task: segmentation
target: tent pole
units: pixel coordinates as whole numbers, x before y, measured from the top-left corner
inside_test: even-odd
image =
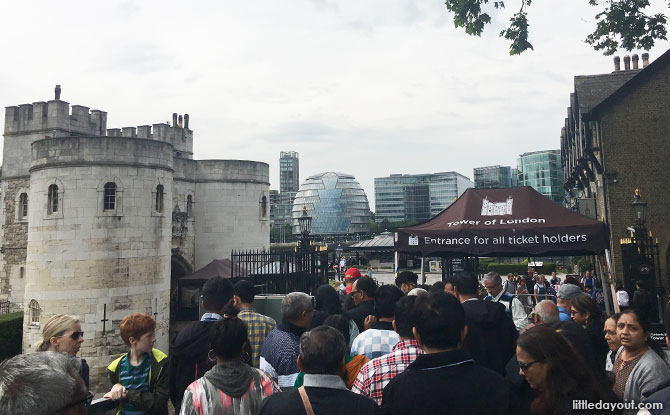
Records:
[[[426,282],[426,278],[424,264],[425,258],[422,254],[421,259],[421,276],[422,284],[425,284]]]
[[[599,262],[601,272],[600,273],[601,285],[603,290],[603,294],[605,302],[605,306],[607,315],[615,314],[611,311],[614,309],[612,300],[614,299],[611,294],[609,285],[607,284],[607,280],[605,277],[605,273],[607,270],[605,266],[605,262],[601,254],[597,256],[598,264]]]
[[[394,254],[394,277],[397,276],[397,273],[399,269],[399,255],[398,251],[395,251]]]
[[[608,249],[605,250],[604,266],[607,271],[609,278],[610,283],[608,286],[610,290],[611,296],[613,303],[613,309],[615,313],[621,312],[618,303],[618,299],[616,295],[616,289],[614,280],[614,276],[611,271],[611,259],[610,254]]]

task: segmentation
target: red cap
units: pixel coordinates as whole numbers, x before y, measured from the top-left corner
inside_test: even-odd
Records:
[[[345,281],[355,279],[363,277],[362,276],[360,272],[357,268],[352,267],[348,269],[345,273]]]

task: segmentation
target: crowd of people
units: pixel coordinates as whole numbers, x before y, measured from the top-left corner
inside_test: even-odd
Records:
[[[315,290],[313,297],[301,292],[288,293],[281,302],[281,323],[254,311],[254,286],[246,280],[233,285],[224,278],[210,278],[202,289],[203,317],[181,330],[172,342],[169,356],[154,347],[156,323],[150,316],[134,312],[120,322],[120,336],[129,351],[108,364],[110,387],[103,397],[116,403],[119,415],[167,415],[169,400],[178,415],[215,414],[347,414],[490,414],[667,413],[670,409],[670,369],[662,351],[651,341],[648,311],[629,308],[607,317],[592,294],[598,281],[589,274],[581,281],[562,281],[554,275],[548,281],[542,276],[528,275],[535,285],[530,316],[518,294],[530,284],[526,277],[509,276],[505,282],[495,271],[485,275],[482,280],[464,271],[430,287],[419,287],[416,274],[404,271],[398,274],[394,285],[378,286],[372,278],[353,271],[345,275],[344,296],[338,287],[324,285]],[[84,335],[78,317],[56,314],[43,327],[43,340],[35,346],[35,353],[19,355],[0,363],[0,414],[84,414],[94,395],[88,391],[89,373],[86,361],[77,357]],[[575,402],[606,403],[662,403],[662,408],[603,407],[575,408]]]

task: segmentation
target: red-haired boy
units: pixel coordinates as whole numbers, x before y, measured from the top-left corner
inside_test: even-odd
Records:
[[[129,352],[112,362],[107,368],[113,388],[103,397],[120,401],[118,415],[142,415],[167,414],[167,405],[169,385],[168,364],[167,356],[158,349],[154,349],[156,320],[148,316],[140,313],[133,313],[123,319],[120,326],[120,334],[126,345],[130,348]]]

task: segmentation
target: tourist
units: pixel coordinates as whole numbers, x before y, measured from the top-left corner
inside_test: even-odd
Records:
[[[332,315],[338,315],[343,314],[342,306],[337,293],[329,284],[323,284],[317,288],[314,298],[315,298],[315,309],[309,329],[322,325],[327,318]],[[347,337],[348,341],[347,350],[350,350],[352,341],[358,336],[359,332],[358,327],[354,321],[347,318],[350,326],[349,334]]]
[[[310,327],[313,312],[312,299],[309,295],[301,292],[293,292],[286,295],[281,303],[282,321],[275,329],[270,332],[265,340],[261,349],[260,369],[268,373],[278,384],[280,388],[292,388],[299,371],[296,361],[298,354],[299,337]]]
[[[413,289],[417,287],[418,281],[418,276],[416,273],[409,271],[401,271],[395,279],[395,285],[399,288],[406,294],[413,290]]]
[[[211,328],[208,336],[212,349],[210,353],[210,358],[214,358],[216,365],[204,374],[201,378],[189,385],[184,394],[180,415],[216,414],[245,415],[255,415],[259,412],[262,400],[271,394],[279,391],[278,386],[263,371],[249,366],[243,361],[244,347],[248,337],[247,325],[239,316],[236,308],[230,306],[223,311],[223,318],[214,323]]]
[[[454,297],[458,297],[458,295],[456,287],[456,279],[454,276],[450,276],[445,279],[445,281],[444,292],[456,296]]]
[[[412,414],[508,414],[510,407],[510,391],[508,385],[501,376],[477,364],[462,348],[467,334],[465,311],[455,296],[441,293],[434,293],[427,296],[418,297],[415,304],[415,326],[413,330],[414,336],[426,353],[417,357],[405,370],[390,381],[383,391],[382,404],[387,414],[407,415]]]
[[[260,351],[263,343],[268,334],[276,327],[276,323],[274,319],[256,312],[252,306],[255,296],[253,283],[248,280],[241,280],[234,285],[233,290],[233,303],[240,311],[238,317],[246,323],[248,331],[248,338],[250,342],[252,350],[251,360],[253,367],[258,368],[260,363]]]
[[[481,300],[477,298],[479,285],[477,279],[468,273],[464,272],[457,276],[457,287],[459,298],[465,313],[465,320],[468,328],[464,348],[477,363],[499,374],[504,374],[505,365],[514,354],[515,348],[515,342],[518,335],[515,325],[502,303],[489,300]],[[499,294],[504,294],[500,284],[498,284]],[[485,279],[485,284],[493,282]]]
[[[534,326],[545,324],[553,324],[560,321],[558,307],[550,300],[545,300],[540,301],[534,308],[533,313],[533,322]]]
[[[581,289],[576,285],[569,283],[564,283],[559,289],[557,296],[557,304],[559,312],[560,321],[571,321],[571,300],[576,297],[581,295],[585,295]]]
[[[615,295],[616,293],[617,302],[620,311],[624,311],[630,307],[630,300],[628,292],[621,286],[617,286]]]
[[[534,298],[536,304],[548,298],[547,294],[550,293],[549,292],[545,283],[545,277],[541,274],[537,274],[537,281],[534,287]]]
[[[621,346],[621,342],[617,334],[617,323],[621,313],[616,313],[605,320],[603,331],[605,342],[606,340],[609,350],[606,358],[605,367],[605,371],[612,372],[616,354]]]
[[[187,386],[204,375],[213,366],[213,362],[208,359],[208,353],[210,349],[208,338],[209,331],[213,324],[222,318],[222,310],[233,302],[233,287],[230,281],[221,277],[215,277],[206,281],[201,291],[201,306],[204,312],[200,320],[189,324],[180,331],[172,343],[170,361],[171,368],[170,373],[170,398],[177,414],[183,399],[183,394]]]
[[[412,330],[415,325],[414,305],[417,300],[417,296],[406,296],[397,301],[394,308],[394,317],[393,326],[399,337],[399,341],[393,348],[389,354],[379,357],[365,364],[359,372],[351,389],[352,391],[372,398],[378,405],[382,405],[382,396],[384,387],[398,374],[403,372],[418,356],[424,353],[422,348],[416,341]]]
[[[659,389],[670,380],[670,369],[664,360],[650,345],[650,325],[648,321],[643,319],[644,314],[640,315],[636,310],[630,309],[622,312],[617,323],[617,334],[622,345],[618,352],[613,366],[614,380],[613,389],[618,398],[626,402],[638,402]]]
[[[372,278],[373,276],[373,270],[372,266],[368,266],[367,269],[367,271],[366,276]]]
[[[0,414],[33,415],[85,415],[94,395],[88,391],[86,386],[79,375],[81,361],[70,354],[53,352],[23,354],[4,360],[0,365]]]
[[[559,287],[560,289],[561,282],[560,278],[557,275],[555,271],[551,273],[550,283],[554,288],[555,291],[558,291]]]
[[[431,285],[429,290],[428,291],[429,293],[436,292],[444,292],[445,290],[445,283],[441,281],[437,281]]]
[[[319,326],[303,334],[300,338],[297,365],[304,374],[304,382],[302,387],[274,394],[264,400],[260,411],[260,415],[292,415],[315,414],[344,415],[374,415],[376,408],[375,402],[368,398],[352,392],[348,390],[342,378],[344,372],[346,345],[343,335],[337,330],[331,327]]]
[[[555,415],[573,413],[573,401],[580,400],[586,400],[590,402],[609,401],[609,396],[606,389],[600,382],[580,355],[576,353],[566,339],[552,328],[546,325],[540,325],[526,331],[519,336],[516,352],[521,376],[525,377],[531,388],[535,390],[537,394],[531,405],[532,414]],[[594,410],[588,413],[601,413]],[[602,413],[612,413],[607,410]]]
[[[355,305],[355,307],[345,312],[345,315],[355,322],[360,332],[365,330],[364,322],[369,315],[374,315],[374,301],[375,293],[377,288],[375,282],[371,278],[365,277],[355,281],[350,295]]]
[[[350,294],[353,288],[353,284],[359,279],[362,278],[360,271],[356,268],[352,268],[354,267],[348,269],[344,275],[345,288],[345,292],[348,296]]]
[[[345,354],[345,373],[343,378],[348,389],[351,389],[360,370],[369,360],[365,355],[351,356],[348,348]],[[335,328],[337,330],[342,334],[349,348],[350,338],[349,339],[350,334],[349,329],[351,321],[346,317],[340,314],[333,314],[327,318],[323,323],[323,325]],[[294,386],[296,388],[303,386],[304,378],[304,373],[300,372],[297,377]]]
[[[49,351],[60,352],[64,352],[74,357],[77,355],[84,340],[84,333],[81,329],[79,317],[69,315],[57,314],[48,319],[43,328],[42,333],[43,339],[35,344],[34,350],[37,352]],[[88,389],[89,386],[89,367],[85,359],[80,359],[80,370],[79,374],[84,381]]]
[[[506,292],[502,288],[502,281],[500,275],[495,272],[488,272],[483,279],[483,283],[489,295],[485,299],[490,301],[497,302],[503,305],[508,313],[512,318],[516,327],[520,332],[528,323],[527,313],[524,310],[524,308],[520,301]]]
[[[129,352],[114,360],[107,368],[112,387],[103,397],[119,402],[119,410],[121,414],[131,414],[162,415],[167,413],[167,407],[169,383],[168,366],[168,357],[158,349],[154,349],[156,321],[147,315],[139,313],[133,313],[123,318],[120,325],[120,335],[125,344],[130,348]]]
[[[395,303],[404,296],[403,292],[397,287],[393,285],[383,285],[376,290],[375,297],[375,318],[369,318],[365,320],[366,330],[358,335],[354,340],[351,347],[351,355],[364,355],[369,359],[373,359],[389,353],[399,340],[399,336],[393,328],[394,312]]]
[[[517,287],[516,292],[517,296],[516,297],[522,305],[522,306],[531,308],[531,301],[528,289],[526,285],[526,280],[523,276],[519,276],[516,281]]]
[[[516,294],[517,286],[514,275],[513,273],[509,273],[507,277],[507,279],[503,284],[503,290],[512,296]]]
[[[604,323],[603,316],[597,305],[590,296],[584,295],[579,295],[571,300],[571,316],[574,321],[583,326],[586,330],[594,357],[599,364],[600,369],[605,371],[606,357],[609,350],[608,345],[603,336]]]
[[[594,287],[591,293],[591,297],[594,301],[600,310],[603,315],[606,313],[605,296],[601,281],[597,277],[594,280]]]
[[[585,275],[582,279],[581,281],[584,291],[590,294],[593,288],[593,278],[590,271],[586,271]]]

